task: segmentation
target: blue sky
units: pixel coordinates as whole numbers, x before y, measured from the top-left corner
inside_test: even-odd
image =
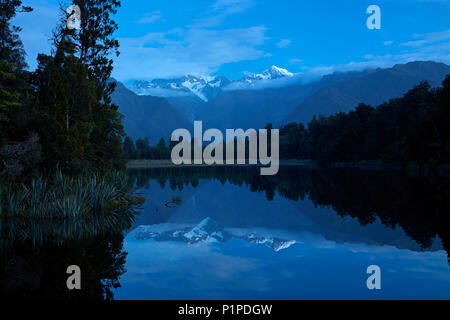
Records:
[[[316,73],[323,74],[335,71],[360,70],[371,67],[388,67],[394,64],[417,60],[432,60],[450,63],[450,0],[332,0],[301,1],[297,0],[168,0],[138,1],[123,1],[116,19],[120,28],[116,35],[121,44],[121,55],[116,61],[113,77],[125,82],[134,79],[170,78],[187,74],[210,75],[223,75],[233,79],[241,78],[244,72],[260,72],[275,64],[296,73]],[[35,7],[34,13],[18,17],[16,22],[24,27],[22,35],[31,68],[36,67],[35,59],[38,52],[49,52],[50,45],[47,39],[57,20],[57,0],[23,0],[24,4]],[[370,30],[366,27],[367,7],[375,3],[382,9],[382,30]]]

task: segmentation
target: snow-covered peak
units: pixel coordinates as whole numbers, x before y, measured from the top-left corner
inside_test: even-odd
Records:
[[[295,75],[292,73],[285,69],[277,67],[278,66],[273,66],[266,70],[262,73],[248,73],[250,72],[245,73],[245,78],[240,81],[241,82],[253,85],[256,81],[267,80],[265,81],[289,77],[293,77]]]
[[[272,80],[285,77],[290,77],[294,76],[294,74],[285,69],[277,67],[278,66],[272,66],[272,67],[266,70],[262,73],[260,74],[250,73],[246,73],[246,77],[243,80],[246,82],[251,83],[256,80],[256,81],[261,80]]]
[[[139,95],[162,95],[161,92],[164,92],[164,96],[185,95],[193,94],[202,100],[206,102],[215,97],[221,90],[221,88],[229,84],[229,80],[223,77],[199,76],[187,75],[177,79],[155,79],[151,81],[135,81],[131,88],[136,93]]]
[[[243,86],[246,87],[253,87],[258,84],[262,79],[264,83],[277,79],[293,77],[294,74],[283,68],[273,66],[261,73],[245,73],[245,77],[239,80],[233,81],[221,76],[210,76],[188,75],[174,79],[155,79],[151,81],[135,81],[130,89],[139,95],[148,95],[168,97],[183,95],[194,95],[206,102],[214,98],[223,90],[227,87],[227,89],[234,85],[239,88]]]
[[[206,242],[223,240],[224,238],[221,229],[216,222],[209,218],[206,218],[191,230],[182,236],[190,243]]]
[[[210,218],[206,218],[196,225],[192,226],[180,225],[172,225],[168,224],[164,225],[140,226],[131,233],[138,240],[147,240],[152,239],[156,241],[182,241],[191,245],[202,243],[226,242],[233,238],[238,239],[242,239],[248,242],[260,245],[264,245],[271,248],[277,252],[288,248],[297,243],[295,240],[286,240],[266,235],[259,235],[251,231],[243,229],[240,233],[238,230],[223,229],[217,222]]]
[[[271,68],[265,71],[265,73],[267,73],[273,76],[282,77],[290,77],[294,76],[294,74],[285,69],[277,67],[278,66],[272,66]]]
[[[275,238],[267,237],[262,237],[253,233],[246,236],[246,240],[253,243],[266,245],[267,246],[271,248],[276,252],[286,249],[297,243],[295,240],[284,240]]]

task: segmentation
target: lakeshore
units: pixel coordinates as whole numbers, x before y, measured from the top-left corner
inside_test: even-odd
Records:
[[[225,165],[212,165],[202,164],[198,165],[194,164],[185,165],[187,164],[176,165],[170,160],[130,160],[127,164],[127,169],[135,169],[158,168],[164,168],[181,167],[185,168],[194,167],[221,167]],[[299,166],[311,169],[315,169],[319,167],[316,162],[309,160],[280,160],[280,166]],[[226,165],[228,167],[261,167],[261,164],[256,165],[246,164],[242,165],[237,164],[233,165]]]

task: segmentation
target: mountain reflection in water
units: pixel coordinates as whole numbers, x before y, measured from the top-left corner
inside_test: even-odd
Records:
[[[450,298],[450,272],[447,253],[449,246],[448,232],[449,184],[445,179],[411,178],[399,175],[336,171],[309,171],[296,167],[284,167],[276,177],[264,177],[254,168],[179,168],[130,171],[147,201],[144,212],[125,239],[125,248],[129,253],[121,288],[116,293],[116,298],[189,299],[257,299],[368,298]],[[379,264],[384,272],[384,289],[380,292],[368,291],[366,285],[366,268],[372,264]],[[163,205],[175,197],[183,199],[176,207],[168,208]]]
[[[147,200],[142,211],[131,228],[106,235],[63,243],[49,242],[33,246],[31,241],[16,238],[21,232],[12,232],[16,224],[1,220],[0,267],[0,296],[5,297],[76,299],[407,299],[450,299],[449,236],[450,184],[448,180],[435,178],[415,178],[392,174],[340,171],[310,171],[295,167],[282,167],[277,177],[262,177],[257,168],[241,167],[197,168],[130,170],[129,175],[134,178],[139,191]],[[68,294],[65,282],[67,265],[78,264],[86,276],[83,280],[83,291]],[[366,268],[374,263],[382,268],[382,291],[368,291]]]

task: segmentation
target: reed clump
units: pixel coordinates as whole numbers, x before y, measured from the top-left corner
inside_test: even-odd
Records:
[[[129,228],[133,222],[138,209],[145,199],[135,196],[134,183],[124,172],[113,172],[106,175],[93,174],[76,177],[66,176],[58,171],[55,176],[49,179],[41,178],[33,179],[30,184],[18,186],[14,184],[4,185],[0,184],[0,241],[31,240],[35,245],[49,240],[61,243],[66,241],[92,238],[102,234],[121,232]]]

